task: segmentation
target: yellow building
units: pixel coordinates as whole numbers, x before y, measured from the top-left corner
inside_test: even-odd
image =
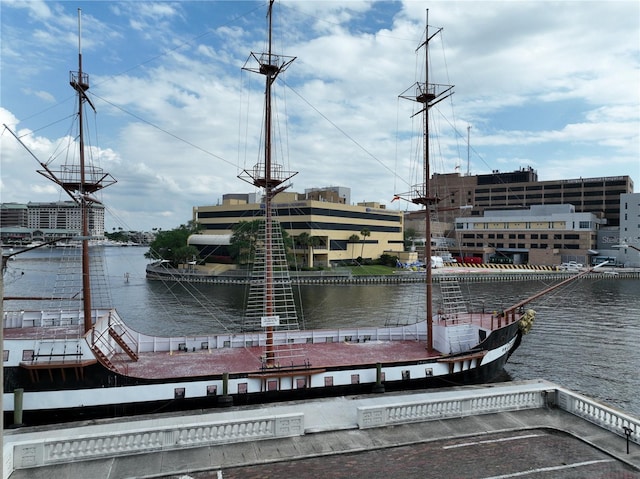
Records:
[[[360,257],[364,259],[375,259],[384,253],[399,252],[403,250],[403,214],[399,211],[392,211],[377,203],[364,203],[356,205],[307,198],[307,193],[282,192],[274,198],[275,217],[294,240],[296,261],[298,265],[309,267],[319,266],[328,267]],[[256,195],[244,194],[223,195],[223,204],[213,206],[198,206],[193,208],[193,218],[202,228],[202,235],[212,235],[210,244],[220,244],[220,237],[231,235],[233,225],[242,221],[252,221],[262,216],[264,206]],[[312,245],[304,245],[297,240],[301,235],[313,238]],[[198,247],[207,241],[200,237]],[[313,190],[313,196],[317,198],[317,190]]]

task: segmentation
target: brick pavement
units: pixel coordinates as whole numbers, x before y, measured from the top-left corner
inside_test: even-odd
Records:
[[[199,473],[171,476],[165,478],[222,479],[311,478],[354,479],[396,478],[401,479],[496,479],[527,476],[539,479],[566,479],[579,478],[602,479],[640,479],[640,472],[566,433],[545,429],[534,429],[523,431],[499,433],[446,440],[430,441],[412,445],[391,447],[363,452],[342,454],[224,469],[220,469]]]
[[[162,450],[136,455],[117,455],[113,457],[13,471],[9,479],[102,478],[106,479],[147,478],[186,479],[190,478],[300,478],[399,479],[428,478],[501,479],[520,477],[540,479],[561,478],[640,479],[640,445],[631,442],[629,456],[625,452],[625,439],[562,410],[541,408],[468,416],[368,429],[340,428],[345,419],[318,416],[319,424],[307,428],[305,435],[275,439],[214,445],[204,447],[172,450]],[[338,417],[345,402],[337,398],[330,401],[338,407],[335,413]],[[239,414],[243,408],[238,408],[221,414]],[[310,407],[306,402],[291,407]],[[264,411],[269,411],[271,406],[264,406]],[[287,405],[278,405],[279,410]]]

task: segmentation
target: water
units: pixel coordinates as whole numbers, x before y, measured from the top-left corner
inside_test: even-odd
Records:
[[[607,403],[636,415],[640,415],[640,349],[640,281],[623,279],[583,279],[530,305],[538,313],[533,329],[507,364],[506,371],[513,380],[543,378]],[[144,271],[147,261],[143,256],[146,248],[106,248],[98,250],[105,264],[113,302],[124,319],[132,327],[142,332],[163,335],[187,335],[238,330],[246,292],[245,287],[201,284],[187,286],[146,280]],[[317,328],[409,322],[424,317],[423,284],[403,285],[303,286],[297,291],[298,299],[305,307],[301,320],[306,328]],[[5,296],[22,295],[51,283],[58,262],[49,260],[50,251],[32,251],[10,262],[4,278]],[[544,288],[540,281],[462,284],[463,296],[474,298],[474,309],[499,310]],[[17,306],[11,301],[4,308]]]

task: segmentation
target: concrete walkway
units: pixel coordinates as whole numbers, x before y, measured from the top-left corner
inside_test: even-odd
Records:
[[[214,414],[218,420],[237,420],[243,416],[266,417],[270,415],[304,414],[304,434],[257,441],[247,441],[125,455],[15,470],[8,478],[16,479],[94,478],[266,478],[275,477],[388,478],[392,473],[397,479],[426,478],[500,478],[521,477],[570,478],[575,477],[640,478],[640,445],[631,441],[628,454],[625,438],[567,412],[553,403],[540,407],[405,423],[382,427],[359,428],[353,411],[382,406],[417,403],[464,394],[468,397],[499,393],[509,394],[520,389],[545,391],[557,386],[541,381],[468,388],[399,394],[376,395],[273,404],[256,407],[239,407],[197,414],[177,414],[110,421],[72,426],[78,438],[92,433],[92,428],[122,429],[133,422],[144,430],[146,420],[155,426],[165,423],[187,423]],[[49,427],[6,432],[4,443],[59,436],[59,430]]]

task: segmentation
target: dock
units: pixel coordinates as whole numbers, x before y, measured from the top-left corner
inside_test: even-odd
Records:
[[[521,477],[601,477],[640,478],[640,419],[543,379],[441,389],[330,398],[103,420],[52,426],[32,427],[4,431],[3,479],[89,477],[116,478],[213,478],[303,477],[359,478],[394,477],[403,478],[467,478],[490,479]]]

